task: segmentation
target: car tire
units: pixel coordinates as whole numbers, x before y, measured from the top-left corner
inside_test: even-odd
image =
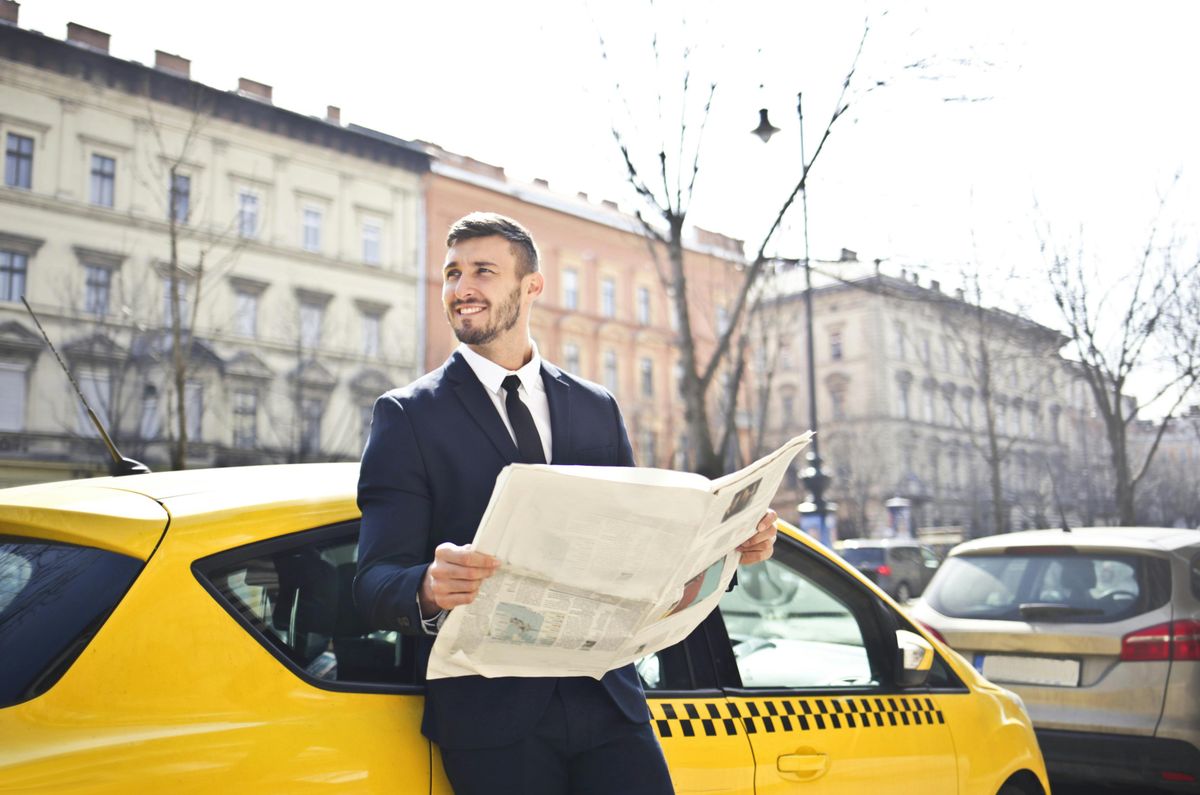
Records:
[[[907,603],[912,597],[911,589],[907,582],[900,582],[896,589],[895,600],[903,604]]]

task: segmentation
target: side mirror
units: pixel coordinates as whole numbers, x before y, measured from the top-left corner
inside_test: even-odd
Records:
[[[920,687],[926,682],[934,661],[934,649],[924,637],[905,629],[897,629],[895,633],[897,645],[896,683],[899,687],[908,688]]]

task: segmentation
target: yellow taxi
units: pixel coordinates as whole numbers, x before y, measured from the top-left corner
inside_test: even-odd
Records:
[[[355,504],[356,464],[315,464],[144,474],[0,490],[0,793],[309,792],[449,793],[436,750],[419,732],[423,700],[409,638],[365,626],[351,603],[359,514]],[[1039,795],[1050,791],[1029,717],[1016,696],[983,680],[968,663],[927,635],[873,585],[807,537],[785,524],[774,559],[739,572],[739,585],[688,639],[637,663],[676,788],[679,793],[949,793]]]

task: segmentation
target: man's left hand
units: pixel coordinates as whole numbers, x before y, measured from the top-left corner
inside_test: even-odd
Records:
[[[736,548],[741,554],[741,565],[748,565],[760,562],[771,557],[777,534],[776,522],[779,517],[775,511],[770,509],[763,516],[757,524],[754,535]]]

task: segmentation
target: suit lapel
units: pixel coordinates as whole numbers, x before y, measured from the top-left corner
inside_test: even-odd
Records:
[[[571,388],[569,383],[560,371],[553,365],[543,360],[542,371],[542,379],[547,395],[550,413],[552,445],[552,464],[564,464],[570,461],[571,449],[570,440],[571,418]]]
[[[504,459],[510,464],[519,460],[519,452],[489,396],[469,365],[457,351],[447,364],[446,373],[454,388],[456,394],[471,417],[480,427]]]

